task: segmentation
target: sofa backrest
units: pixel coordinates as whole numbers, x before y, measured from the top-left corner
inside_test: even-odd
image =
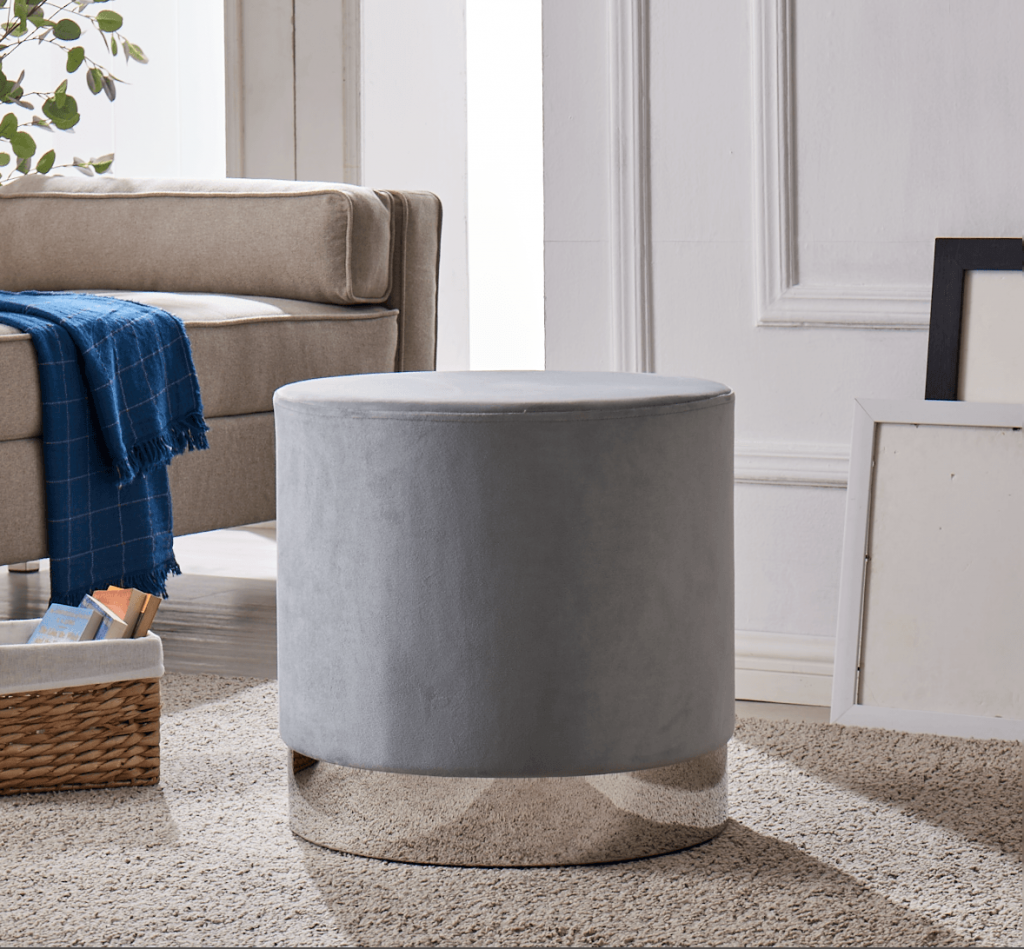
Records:
[[[385,302],[391,294],[392,240],[391,202],[366,188],[343,184],[250,179],[176,179],[82,178],[30,175],[0,187],[0,289],[69,290],[110,289],[217,293],[288,298],[340,305]]]

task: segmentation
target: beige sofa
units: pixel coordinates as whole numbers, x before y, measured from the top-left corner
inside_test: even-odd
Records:
[[[273,391],[300,379],[344,374],[434,369],[435,362],[436,306],[441,214],[439,199],[427,192],[375,191],[342,184],[236,179],[200,181],[30,176],[0,188],[0,290],[71,290],[104,293],[158,306],[183,318],[191,341],[209,432],[210,449],[177,457],[170,467],[175,535],[266,521],[275,518]],[[29,335],[0,324],[0,565],[47,557],[41,407],[35,354]]]

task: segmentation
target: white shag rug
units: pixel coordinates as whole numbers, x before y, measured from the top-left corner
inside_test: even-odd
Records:
[[[939,738],[882,731],[741,719],[730,747],[730,823],[720,836],[689,851],[625,863],[550,869],[467,869],[390,863],[323,850],[292,835],[288,826],[284,747],[277,734],[276,683],[253,679],[167,675],[163,687],[162,780],[158,787],[0,797],[0,944],[6,946],[431,945],[1021,946],[1022,778],[1019,744]]]

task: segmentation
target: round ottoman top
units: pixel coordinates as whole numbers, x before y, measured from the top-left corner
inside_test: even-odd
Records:
[[[424,371],[351,375],[307,380],[286,385],[275,392],[273,405],[311,414],[373,416],[444,415],[531,415],[561,413],[616,416],[686,410],[733,398],[729,387],[708,380],[640,373],[549,371]]]

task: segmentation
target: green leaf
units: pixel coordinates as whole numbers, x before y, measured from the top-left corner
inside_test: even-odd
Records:
[[[42,128],[52,132],[52,127],[50,122],[38,116],[33,116],[31,125]]]
[[[112,37],[110,45],[112,55],[116,56],[118,49],[116,38]]]
[[[103,74],[100,69],[95,67],[88,70],[86,77],[87,85],[92,94],[97,95],[103,90]]]
[[[28,16],[27,4],[26,0],[15,0],[13,11],[14,17],[24,18]]]
[[[129,55],[137,61],[145,64],[149,62],[148,58],[140,47],[135,44],[125,41],[125,47]]]
[[[85,57],[85,52],[84,47],[78,46],[69,50],[67,60],[67,66],[66,68],[68,73],[74,73],[81,65]]]
[[[53,96],[57,109],[63,108],[65,103],[67,86],[67,81],[65,78],[56,89]]]
[[[31,169],[31,160],[28,156],[19,160],[16,165],[16,169],[22,174],[27,175]]]
[[[53,29],[54,36],[63,41],[72,41],[78,39],[81,35],[81,29],[75,21],[69,18],[65,18],[57,22]]]
[[[17,116],[12,112],[8,112],[0,122],[0,137],[8,138],[17,130],[18,124]]]
[[[20,158],[28,158],[35,154],[36,148],[36,143],[28,132],[18,131],[9,136],[14,154]]]
[[[47,174],[51,169],[55,160],[55,151],[51,149],[44,154],[37,162],[36,167],[36,171],[41,174]]]
[[[111,10],[104,10],[97,14],[95,18],[96,23],[100,30],[107,32],[114,32],[119,29],[123,24],[123,19],[121,15]]]
[[[114,80],[109,76],[103,76],[103,90],[109,100],[114,101],[116,97],[116,86]]]
[[[0,77],[0,101],[9,102],[22,107],[32,109],[31,105],[20,101],[24,93],[21,83],[24,73],[17,81],[10,81],[3,77]]]
[[[109,170],[113,163],[114,154],[111,154],[97,159],[93,159],[90,163],[97,173],[98,174],[103,174]]]
[[[44,103],[42,109],[45,116],[50,119],[58,129],[65,130],[72,128],[77,124],[80,118],[77,108],[77,103],[73,96],[66,95],[63,107],[58,107],[54,98],[47,99]]]
[[[0,167],[6,166],[10,162],[11,158],[9,154],[0,151]]]

